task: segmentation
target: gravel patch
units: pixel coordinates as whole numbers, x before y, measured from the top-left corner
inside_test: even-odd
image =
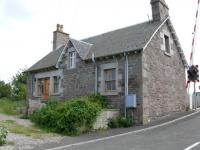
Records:
[[[34,139],[28,136],[21,135],[10,133],[9,133],[7,137],[7,141],[10,142],[14,142],[14,145],[7,145],[0,147],[0,150],[30,150],[34,148],[36,146],[53,142],[56,143],[60,143],[60,141],[61,141],[63,137],[59,136],[55,137],[50,137],[48,136],[43,139]]]
[[[60,143],[60,142],[63,138],[63,137],[50,134],[41,135],[44,137],[41,139],[35,139],[29,136],[18,134],[8,133],[7,139],[8,143],[8,144],[4,146],[0,146],[0,150],[30,150],[37,146],[41,146],[40,145],[54,142],[55,143]],[[21,119],[14,116],[10,116],[2,114],[0,114],[0,121],[11,120],[15,121],[18,124],[27,127],[31,127],[33,125],[29,120],[25,119]],[[10,142],[10,146],[9,144]]]
[[[15,121],[16,123],[23,126],[28,127],[32,126],[34,124],[32,122],[26,119],[22,119],[15,117],[17,116],[12,116],[1,114],[0,115],[0,121],[11,120]]]

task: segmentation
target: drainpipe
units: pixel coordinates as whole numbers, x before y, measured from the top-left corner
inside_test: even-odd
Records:
[[[124,54],[125,58],[125,88],[124,103],[124,111],[125,119],[127,117],[126,102],[126,98],[128,94],[128,89],[129,91],[128,86],[128,80],[129,82],[128,75],[129,77],[128,73],[129,75],[128,66],[128,56],[125,52]]]
[[[95,93],[99,92],[98,91],[97,87],[98,85],[97,86],[98,80],[98,71],[97,62],[96,64],[94,53],[92,55],[92,60],[95,66]]]

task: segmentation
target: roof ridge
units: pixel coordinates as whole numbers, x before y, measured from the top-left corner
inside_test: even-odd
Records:
[[[151,21],[142,21],[144,22],[137,23],[133,25],[128,25],[130,26],[123,27],[116,29],[110,31],[95,35],[82,39],[79,41],[84,41],[85,43],[85,41],[90,39],[93,38],[103,35],[113,32],[118,31],[131,27],[139,25],[146,23],[154,23]]]

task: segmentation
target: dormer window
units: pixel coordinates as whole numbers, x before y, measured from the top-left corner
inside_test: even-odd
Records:
[[[69,52],[69,68],[71,69],[75,68],[75,63],[76,59],[75,58],[76,54],[75,51],[71,51],[73,52]]]
[[[165,45],[165,51],[168,53],[170,53],[170,44],[169,37],[166,35],[164,35]]]

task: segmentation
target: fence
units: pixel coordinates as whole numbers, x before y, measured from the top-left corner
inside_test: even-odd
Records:
[[[200,108],[200,93],[197,93],[195,96],[194,94],[190,96],[190,109],[193,109]]]

